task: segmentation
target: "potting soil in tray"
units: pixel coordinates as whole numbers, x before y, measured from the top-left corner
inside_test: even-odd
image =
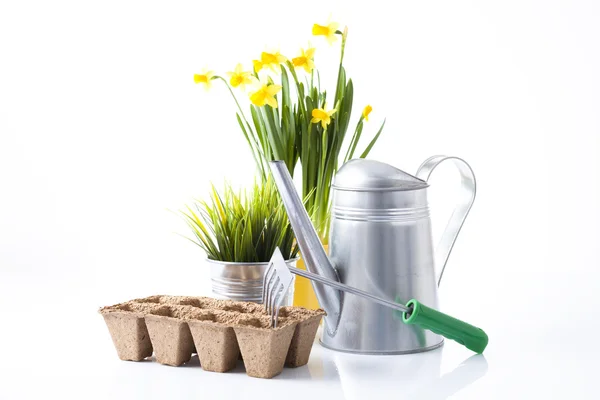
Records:
[[[248,376],[270,378],[280,373],[284,366],[297,367],[307,364],[314,339],[321,319],[325,312],[321,310],[310,310],[298,307],[281,307],[277,329],[270,326],[271,318],[264,310],[263,306],[255,303],[220,300],[204,297],[170,296],[153,296],[101,308],[99,312],[103,315],[119,357],[123,360],[140,361],[153,354],[160,364],[179,366],[189,361],[193,352],[197,353],[203,370],[225,372],[235,368],[241,353]]]

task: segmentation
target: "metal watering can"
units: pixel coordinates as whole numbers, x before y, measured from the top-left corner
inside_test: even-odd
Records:
[[[313,282],[314,290],[321,305],[327,313],[321,341],[322,345],[333,350],[366,354],[401,354],[432,350],[444,344],[439,333],[481,353],[487,344],[487,336],[482,330],[438,312],[438,288],[446,263],[458,234],[475,198],[476,183],[473,171],[465,161],[457,157],[435,156],[425,161],[414,176],[387,164],[372,160],[356,159],[349,161],[340,168],[334,180],[330,238],[329,242],[330,258],[325,252],[284,163],[280,161],[270,162],[271,170],[286,209],[306,266],[309,272],[389,301],[404,304],[411,299],[416,299],[430,315],[431,327],[404,323],[401,314],[373,301],[345,293],[332,287]],[[444,161],[451,161],[461,174],[461,198],[452,215],[439,244],[434,252],[427,198],[428,179],[435,168]],[[442,325],[445,317],[453,321],[448,326],[455,325],[454,336]],[[435,275],[435,264],[440,268],[439,277]]]

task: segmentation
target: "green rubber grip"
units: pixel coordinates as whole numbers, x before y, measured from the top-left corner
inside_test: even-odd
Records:
[[[482,353],[488,344],[488,335],[481,329],[424,305],[413,299],[405,305],[412,310],[410,313],[403,313],[403,322],[407,324],[414,324],[462,344],[469,349],[477,353]]]

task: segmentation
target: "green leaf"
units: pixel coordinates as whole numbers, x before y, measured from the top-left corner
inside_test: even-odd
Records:
[[[347,130],[351,116],[352,110],[353,100],[353,96],[354,92],[352,80],[350,79],[348,82],[343,98],[340,99],[340,103],[341,111],[342,115],[346,115],[344,119],[341,121],[342,125],[340,130],[344,136]]]
[[[220,193],[213,187],[208,200],[194,203],[193,207],[187,205],[185,211],[179,211],[196,239],[185,238],[204,249],[210,259],[225,261],[248,262],[265,262],[270,259],[275,247],[279,247],[286,258],[294,258],[298,251],[293,238],[293,233],[276,187],[271,178],[264,181],[255,182],[251,191],[240,191],[237,195],[229,185]]]
[[[261,177],[263,180],[266,179],[266,173],[263,166],[261,161],[259,161],[259,156],[258,158],[255,149],[254,151],[254,147],[252,144],[243,122],[239,114],[237,112],[236,114],[237,120],[240,127],[248,144],[251,149],[252,155],[257,165],[261,174]]]
[[[282,92],[282,103],[285,107],[286,104],[289,107],[291,103],[290,91],[289,84],[289,79],[286,70],[282,64],[281,68],[281,72]]]
[[[364,124],[363,122],[363,118],[361,118],[358,123],[348,149],[348,150],[344,159],[344,163],[353,158],[354,153],[361,136]]]
[[[374,145],[378,139],[385,125],[386,120],[384,120],[379,130],[375,136],[371,141],[365,150],[361,155],[360,158],[365,158],[369,153]]]
[[[263,115],[268,139],[275,160],[281,160],[285,161],[285,149],[282,141],[281,132],[278,122],[275,119],[273,108],[269,106],[264,106],[261,110]]]

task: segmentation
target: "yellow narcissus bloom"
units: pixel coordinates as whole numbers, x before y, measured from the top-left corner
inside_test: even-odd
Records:
[[[266,52],[262,52],[261,55],[260,60],[253,60],[254,69],[256,73],[257,73],[264,68],[267,67],[271,68],[273,71],[277,71],[278,66],[286,61],[286,59],[279,51],[272,53]]]
[[[243,65],[238,63],[234,71],[226,73],[230,76],[230,83],[232,87],[236,87],[240,86],[244,90],[246,85],[253,83],[251,77],[251,72],[243,70]]]
[[[324,131],[331,122],[332,115],[338,110],[334,109],[327,111],[325,106],[321,109],[312,109],[312,116],[311,123],[317,123],[321,122]]]
[[[265,65],[274,64],[278,64],[282,63],[286,61],[286,58],[281,54],[278,51],[274,53],[262,52],[261,55],[261,62]]]
[[[211,87],[212,86],[211,81],[212,80],[214,76],[214,72],[212,71],[203,70],[201,74],[194,74],[194,82],[197,83],[202,83],[207,91]]]
[[[314,68],[314,58],[315,48],[309,48],[305,51],[304,49],[300,49],[301,53],[300,56],[293,58],[292,61],[293,65],[298,68],[302,67],[309,74]]]
[[[368,121],[368,117],[369,115],[372,111],[372,107],[371,105],[367,105],[364,109],[362,115],[365,120]]]
[[[264,84],[258,83],[256,91],[250,94],[250,99],[253,104],[260,107],[267,104],[276,109],[278,105],[275,95],[282,89],[282,86],[273,84]]]
[[[334,22],[328,22],[327,25],[314,24],[312,30],[312,34],[315,36],[324,36],[330,44],[334,43],[337,38],[336,36],[336,32],[338,28],[339,24]]]
[[[253,63],[254,70],[257,74],[263,67],[263,65],[261,61],[259,60],[254,60],[252,61]]]

